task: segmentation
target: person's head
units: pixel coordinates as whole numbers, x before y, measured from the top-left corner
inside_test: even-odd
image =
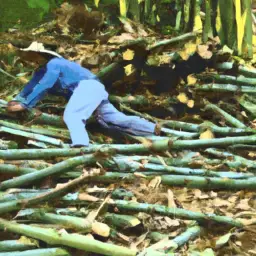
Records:
[[[19,50],[19,54],[22,59],[29,62],[32,62],[38,65],[42,65],[49,61],[51,59],[55,57],[61,58],[62,56],[55,52],[50,50],[45,49],[42,43],[34,42],[27,48]]]
[[[51,59],[55,57],[55,56],[48,54],[38,52],[30,51],[24,52],[26,51],[19,51],[19,55],[21,58],[23,60],[27,62],[32,62],[38,65],[42,65],[46,63]]]

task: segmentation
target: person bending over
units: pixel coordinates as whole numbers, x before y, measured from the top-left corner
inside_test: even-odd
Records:
[[[63,118],[69,130],[72,142],[71,147],[76,147],[89,146],[89,139],[88,134],[85,128],[86,122],[94,112],[98,122],[106,128],[115,129],[136,135],[144,136],[154,134],[156,129],[156,124],[136,116],[128,116],[117,110],[108,100],[108,94],[104,86],[97,77],[97,76],[85,68],[74,62],[67,60],[55,52],[45,49],[42,43],[33,42],[29,47],[21,50],[25,60],[30,61],[39,65],[39,67],[35,72],[31,80],[26,84],[24,88],[12,101],[8,102],[7,110],[10,112],[17,112],[32,108],[48,93],[57,94],[63,94],[68,99]]]

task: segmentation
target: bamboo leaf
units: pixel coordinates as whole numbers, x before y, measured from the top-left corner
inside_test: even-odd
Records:
[[[187,104],[188,102],[188,98],[186,94],[184,93],[180,93],[177,97],[178,100],[182,103],[183,103]]]
[[[194,100],[188,100],[187,105],[189,108],[193,108],[194,106]]]
[[[200,138],[201,139],[213,139],[214,137],[214,135],[210,129],[207,129],[205,132],[201,133]]]
[[[124,67],[126,75],[128,76],[133,73],[134,69],[134,66],[131,64],[129,64]]]
[[[126,60],[132,60],[134,57],[134,51],[129,49],[127,49],[123,54],[123,59]]]
[[[195,75],[191,75],[187,76],[187,85],[192,85],[196,84],[197,80],[194,76]]]
[[[232,235],[232,233],[229,233],[225,235],[220,237],[216,242],[216,248],[218,248],[226,244],[229,240]]]

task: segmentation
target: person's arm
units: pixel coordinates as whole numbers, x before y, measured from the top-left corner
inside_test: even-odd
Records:
[[[31,93],[34,88],[36,85],[42,78],[45,72],[43,69],[41,69],[35,72],[34,73],[31,80],[25,85],[22,91],[18,94],[16,96],[14,99],[14,101],[21,101],[19,102],[25,101],[26,96]]]
[[[60,72],[60,68],[58,64],[58,63],[50,61],[47,65],[47,70],[45,74],[39,82],[35,85],[33,89],[21,102],[22,103],[27,107],[31,107],[31,106],[36,104],[42,97],[39,96],[43,96],[47,90],[53,87],[59,77]]]

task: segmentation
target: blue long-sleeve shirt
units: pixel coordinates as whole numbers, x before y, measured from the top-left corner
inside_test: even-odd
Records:
[[[97,76],[87,69],[74,62],[61,58],[56,57],[50,60],[46,65],[35,72],[32,78],[29,82],[20,93],[16,96],[15,100],[20,100],[26,107],[30,108],[37,104],[47,92],[49,93],[66,96],[68,98],[70,97],[74,89],[81,80],[95,79],[98,80]]]

